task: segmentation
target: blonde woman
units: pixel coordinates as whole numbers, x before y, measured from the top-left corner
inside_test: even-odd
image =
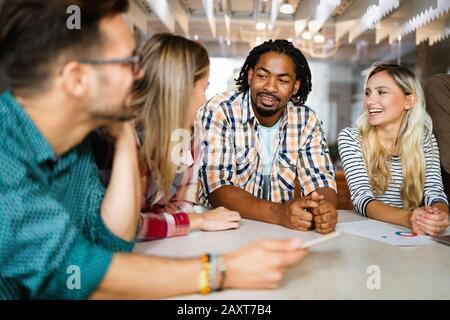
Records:
[[[435,138],[432,134],[432,122],[425,110],[424,95],[421,87],[412,70],[400,65],[375,63],[371,68],[366,79],[364,105],[365,111],[358,120],[356,128],[344,128],[338,138],[339,151],[343,164],[344,171],[355,210],[365,216],[375,219],[412,228],[413,232],[417,234],[439,235],[444,232],[448,225],[448,202],[443,190],[440,168],[438,147]]]
[[[186,165],[177,160],[177,152],[180,148],[179,138],[187,134],[190,143],[190,135],[198,109],[206,102],[205,93],[209,76],[209,60],[207,50],[199,44],[183,37],[170,34],[156,34],[146,44],[142,52],[143,77],[135,84],[133,106],[141,111],[137,126],[141,142],[141,153],[143,192],[142,212],[138,240],[146,240],[185,235],[191,230],[215,231],[238,228],[240,221],[240,214],[221,207],[202,214],[194,213],[194,208],[197,178],[193,163]],[[193,142],[193,153],[191,158],[197,159],[198,149],[197,144]]]

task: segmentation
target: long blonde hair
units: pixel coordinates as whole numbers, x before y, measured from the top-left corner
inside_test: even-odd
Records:
[[[171,152],[176,142],[171,140],[171,133],[178,129],[191,130],[191,116],[190,103],[192,92],[195,82],[204,77],[209,69],[209,58],[206,49],[199,44],[183,37],[167,33],[160,33],[151,37],[142,50],[142,65],[145,73],[143,77],[135,83],[133,93],[133,107],[141,110],[139,122],[145,130],[141,151],[141,158],[151,171],[152,182],[156,184],[159,191],[163,193],[165,201],[169,199],[171,189],[178,167],[171,159]]]
[[[400,194],[405,210],[411,210],[418,207],[422,202],[425,177],[425,162],[423,148],[424,137],[426,134],[426,140],[431,146],[432,121],[425,108],[424,94],[419,82],[412,71],[407,67],[395,64],[387,64],[375,63],[371,68],[366,78],[365,88],[369,79],[377,73],[385,71],[394,80],[405,96],[414,95],[417,103],[405,113],[397,140],[397,144],[400,148],[400,156],[403,175],[403,181]],[[391,154],[380,142],[376,133],[375,127],[369,124],[367,112],[364,112],[357,121],[363,158],[365,163],[371,187],[375,194],[384,194],[391,180],[390,168],[391,164]]]

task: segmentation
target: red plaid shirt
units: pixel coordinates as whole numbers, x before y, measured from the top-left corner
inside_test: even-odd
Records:
[[[171,196],[169,202],[165,203],[163,195],[156,187],[152,179],[150,170],[146,166],[141,173],[141,177],[143,194],[141,208],[141,214],[139,230],[137,237],[137,241],[144,241],[176,236],[188,235],[190,223],[188,213],[195,213],[194,207],[196,199],[197,181],[197,177],[194,173],[194,165],[191,165],[182,172],[177,174],[172,185]],[[198,147],[194,146],[193,156],[195,160],[198,153]]]

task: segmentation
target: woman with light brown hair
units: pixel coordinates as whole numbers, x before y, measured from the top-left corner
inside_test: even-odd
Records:
[[[201,214],[194,212],[196,197],[197,176],[193,160],[197,158],[198,152],[197,141],[192,141],[192,154],[191,150],[191,135],[197,110],[206,102],[205,93],[209,76],[209,58],[206,49],[198,43],[180,36],[164,33],[154,35],[145,45],[141,53],[142,59],[143,77],[135,83],[133,106],[141,111],[137,126],[141,144],[140,148],[143,189],[142,213],[138,240],[147,240],[187,234],[191,230],[215,231],[239,228],[240,214],[221,207]]]

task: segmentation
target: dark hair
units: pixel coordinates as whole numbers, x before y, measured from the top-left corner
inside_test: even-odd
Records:
[[[84,59],[102,44],[102,38],[99,28],[100,21],[105,17],[126,12],[128,8],[128,0],[101,0],[97,1],[87,0],[5,0],[0,11],[0,62],[3,66],[4,76],[6,81],[12,89],[19,89],[40,88],[46,84],[52,69],[51,62],[59,59],[64,54],[69,59]],[[79,7],[81,12],[81,29],[68,29],[67,21],[71,14],[66,11],[71,4]]]
[[[238,79],[235,79],[238,91],[247,91],[250,86],[248,82],[248,70],[253,69],[259,60],[260,56],[268,52],[274,52],[286,54],[294,61],[296,77],[301,82],[299,90],[295,93],[293,95],[292,99],[295,105],[299,106],[304,104],[312,88],[311,79],[311,72],[306,58],[298,48],[294,47],[292,43],[286,40],[279,39],[274,41],[272,40],[267,41],[251,50],[240,72]]]

